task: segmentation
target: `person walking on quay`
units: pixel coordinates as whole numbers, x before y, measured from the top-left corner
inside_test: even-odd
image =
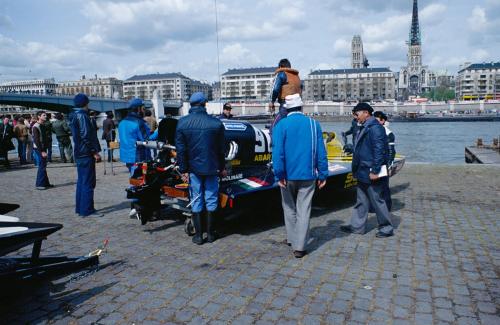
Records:
[[[18,119],[18,122],[14,128],[14,133],[18,143],[18,155],[20,160],[20,164],[22,165],[27,164],[26,157],[26,149],[28,138],[29,130],[28,132],[28,127],[25,125],[23,116]]]
[[[193,214],[192,218],[195,231],[192,241],[199,245],[203,244],[202,213],[206,209],[206,223],[207,241],[211,243],[216,240],[214,225],[214,219],[218,203],[219,188],[218,175],[226,176],[224,149],[224,126],[220,120],[207,114],[206,107],[207,97],[201,92],[195,92],[190,99],[191,108],[188,115],[181,118],[178,123],[176,134],[177,163],[180,171],[183,175],[184,182],[189,182],[191,204]]]
[[[32,126],[33,140],[33,152],[36,158],[38,164],[38,168],[36,182],[36,188],[39,190],[45,190],[49,188],[54,187],[49,181],[46,169],[47,165],[47,160],[48,156],[47,149],[48,140],[46,138],[47,134],[43,128],[43,124],[44,124],[47,118],[47,114],[43,111],[39,111],[36,115],[38,119],[36,123]]]
[[[285,106],[287,110],[287,118],[276,125],[273,134],[273,151],[272,160],[275,177],[280,186],[287,238],[287,243],[292,246],[294,256],[301,259],[306,253],[306,246],[308,238],[312,199],[317,184],[319,190],[325,186],[328,173],[328,162],[320,124],[302,113],[302,101],[299,94],[286,96]]]
[[[9,169],[10,167],[10,163],[8,159],[8,152],[15,149],[11,139],[12,139],[14,135],[12,126],[10,124],[10,119],[5,116],[1,118],[0,129],[0,156],[3,160],[4,165]]]
[[[394,161],[396,152],[395,147],[395,137],[394,133],[390,130],[388,126],[389,122],[387,120],[387,115],[381,111],[375,111],[374,116],[380,124],[384,126],[385,132],[387,137],[388,147],[388,162],[387,167],[390,168]],[[391,211],[392,209],[392,201],[389,182],[389,176],[382,179],[385,183],[384,186],[383,197],[386,202],[388,210]]]
[[[112,111],[106,113],[107,117],[103,122],[103,128],[102,139],[106,141],[108,153],[107,154],[107,160],[108,162],[115,161],[113,157],[113,149],[110,148],[110,142],[111,142],[115,141],[116,137],[116,131],[115,133],[116,125],[113,119],[114,115]]]
[[[129,113],[118,125],[120,144],[120,161],[126,164],[128,169],[132,174],[132,168],[136,162],[147,161],[151,159],[149,148],[135,145],[137,141],[144,141],[148,140],[150,133],[149,128],[143,118],[145,109],[143,100],[139,98],[134,98],[128,102]]]
[[[225,103],[223,106],[223,111],[221,115],[218,117],[221,119],[231,119],[233,118],[233,114],[231,114],[232,107],[230,103]]]
[[[368,103],[358,103],[353,110],[357,117],[358,122],[362,125],[356,139],[352,163],[352,169],[353,175],[357,180],[357,200],[353,210],[350,225],[345,225],[340,227],[341,231],[348,233],[364,234],[366,230],[366,224],[370,205],[374,210],[377,216],[378,226],[378,230],[376,237],[381,238],[393,236],[393,227],[389,211],[385,201],[382,197],[385,183],[383,179],[387,177],[386,166],[388,162],[388,145],[386,133],[382,125],[372,116],[373,109]]]
[[[27,115],[24,115],[24,123],[27,128],[28,132],[26,144],[26,154],[25,159],[27,163],[32,163],[33,161],[33,139],[31,131],[31,126],[30,122],[32,118],[33,117],[29,114],[25,114]]]
[[[53,133],[52,129],[52,125],[51,118],[52,118],[51,113],[46,113],[47,117],[45,121],[42,126],[42,130],[46,133],[45,138],[46,142],[47,141],[46,145],[47,153],[47,161],[51,163],[52,163],[52,142],[53,144],[52,137],[52,133]]]
[[[70,136],[71,136],[71,130],[62,113],[57,113],[55,116],[56,120],[52,124],[52,132],[55,133],[58,143],[59,150],[61,159],[63,163],[67,163],[68,159],[72,163],[74,163],[73,153],[73,149]]]
[[[77,168],[76,204],[75,209],[75,213],[83,217],[91,216],[100,217],[104,215],[98,213],[94,207],[94,191],[96,184],[96,161],[101,159],[99,153],[101,150],[96,131],[89,117],[89,98],[84,94],[80,93],[75,96],[73,100],[76,110],[72,115],[70,121],[70,125],[74,143],[74,158],[76,162]]]
[[[279,105],[279,111],[274,120],[271,126],[271,130],[281,119],[287,116],[287,111],[284,105],[286,96],[296,94],[301,94],[301,82],[299,76],[299,72],[296,70],[291,68],[291,62],[285,58],[279,61],[278,67],[275,72],[275,78],[271,95],[271,101],[269,104],[270,111],[274,113],[275,107],[275,102],[278,101]]]

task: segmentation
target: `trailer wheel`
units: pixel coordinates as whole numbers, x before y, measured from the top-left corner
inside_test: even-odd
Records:
[[[184,229],[185,233],[189,236],[193,236],[195,234],[195,230],[193,225],[192,220],[190,217],[187,217],[184,224]]]

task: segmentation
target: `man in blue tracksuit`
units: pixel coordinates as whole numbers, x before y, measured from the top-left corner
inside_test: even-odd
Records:
[[[150,132],[149,128],[143,118],[145,109],[143,100],[139,98],[134,98],[128,102],[129,113],[127,115],[120,123],[118,127],[120,143],[120,161],[124,162],[131,173],[133,165],[137,162],[146,161],[151,159],[150,153],[150,149],[136,145],[136,141],[144,141],[148,140]]]
[[[202,92],[195,92],[190,99],[191,108],[188,115],[181,118],[177,124],[175,141],[177,153],[177,164],[185,182],[189,181],[191,205],[193,214],[192,218],[195,231],[192,241],[199,245],[203,244],[202,214],[206,209],[207,241],[212,242],[216,240],[214,229],[214,215],[218,205],[218,196],[219,192],[218,175],[225,176],[224,133],[224,126],[220,120],[207,114],[206,107],[207,97]]]
[[[328,174],[328,162],[320,124],[302,113],[302,102],[299,94],[286,96],[285,106],[287,110],[287,118],[276,125],[273,134],[273,151],[272,158],[275,177],[281,188],[282,201],[287,237],[287,243],[293,247],[295,258],[302,258],[306,253],[305,247],[307,243],[312,200],[316,184],[320,189],[325,185]]]
[[[354,107],[353,111],[356,115],[358,122],[362,125],[358,133],[355,143],[354,152],[352,162],[352,168],[353,176],[358,180],[357,191],[357,202],[354,206],[350,225],[340,227],[341,231],[348,233],[364,234],[366,230],[366,224],[369,210],[372,206],[377,216],[378,226],[378,230],[376,237],[381,238],[393,236],[393,227],[390,215],[383,194],[387,174],[384,175],[380,172],[387,167],[388,159],[388,146],[387,137],[383,126],[372,115],[373,109],[368,103],[360,103]]]
[[[85,94],[79,93],[74,98],[74,103],[76,111],[71,115],[70,125],[74,143],[74,157],[77,167],[77,173],[76,202],[75,212],[82,217],[91,216],[101,217],[103,214],[98,213],[94,207],[94,201],[93,197],[96,184],[96,171],[95,166],[96,160],[100,159],[99,153],[101,149],[97,136],[95,128],[92,124],[89,117],[89,106],[88,108],[89,99]]]

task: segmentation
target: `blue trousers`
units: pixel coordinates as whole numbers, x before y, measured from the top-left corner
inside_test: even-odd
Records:
[[[193,213],[199,213],[205,209],[208,211],[212,212],[216,210],[218,206],[218,195],[219,189],[218,176],[198,176],[194,173],[190,173],[190,198],[192,203],[191,208]]]
[[[18,155],[20,159],[20,163],[22,164],[26,163],[26,140],[19,140],[19,139],[17,140],[18,144]]]
[[[84,157],[82,158],[76,158],[77,171],[77,175],[76,200],[75,212],[81,216],[86,216],[91,214],[95,212],[93,194],[94,196],[94,189],[96,185],[96,176],[95,161],[94,157]]]
[[[284,104],[280,104],[278,114],[276,115],[274,120],[270,128],[270,133],[272,136],[272,131],[275,126],[276,125],[277,125],[280,120],[284,118],[289,114],[284,106]]]
[[[43,158],[41,154],[41,152],[36,149],[33,150],[33,151],[36,161],[38,161],[38,166],[36,182],[36,187],[46,187],[50,185],[50,184],[46,170],[47,164],[47,158]]]

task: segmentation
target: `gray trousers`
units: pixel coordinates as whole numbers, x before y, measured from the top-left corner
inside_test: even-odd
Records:
[[[304,251],[308,239],[309,227],[309,223],[311,211],[312,200],[315,189],[315,180],[308,180],[306,181],[287,181],[287,185],[286,188],[281,188],[282,204],[287,235],[287,240],[292,246],[294,250],[300,251]]]
[[[355,233],[365,233],[366,224],[369,210],[371,205],[376,213],[379,231],[383,233],[389,233],[393,231],[392,221],[385,201],[383,197],[384,185],[386,184],[381,180],[367,184],[358,182],[357,189],[357,200],[353,210],[351,221],[351,225]]]

